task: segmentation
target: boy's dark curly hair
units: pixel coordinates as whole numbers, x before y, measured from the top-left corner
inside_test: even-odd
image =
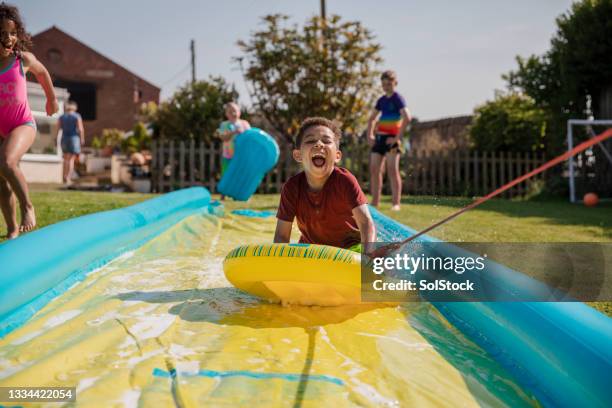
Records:
[[[14,48],[14,50],[18,52],[27,51],[32,45],[31,37],[29,33],[26,32],[25,27],[22,20],[17,7],[2,2],[0,5],[0,22],[6,20],[10,20],[14,22],[16,26],[17,30],[18,40]]]
[[[328,128],[334,133],[335,137],[336,144],[339,148],[340,144],[340,140],[342,136],[341,132],[338,126],[331,120],[321,117],[311,117],[307,118],[302,122],[296,137],[295,144],[295,148],[298,149],[300,148],[304,135],[307,129],[314,126],[323,126]]]

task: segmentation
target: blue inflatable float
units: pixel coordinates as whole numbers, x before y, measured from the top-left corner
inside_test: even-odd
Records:
[[[256,190],[266,173],[272,169],[277,163],[279,156],[279,148],[275,140],[265,132],[256,128],[252,128],[236,136],[234,143],[234,155],[228,167],[217,188],[218,192],[225,195],[240,201],[245,201],[249,199]]]

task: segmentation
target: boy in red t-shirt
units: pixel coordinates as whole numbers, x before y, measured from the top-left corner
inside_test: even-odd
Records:
[[[348,170],[336,166],[342,156],[339,148],[341,133],[337,126],[328,119],[317,117],[305,119],[297,134],[293,158],[303,165],[304,171],[290,178],[282,188],[279,208],[277,214],[277,224],[274,239],[274,243],[289,243],[291,235],[293,220],[297,219],[298,227],[301,233],[300,242],[305,243],[320,244],[346,248],[375,241],[376,237],[374,224],[367,206],[367,200],[356,179]]]

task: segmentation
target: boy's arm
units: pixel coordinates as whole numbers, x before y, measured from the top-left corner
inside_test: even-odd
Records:
[[[376,109],[374,109],[370,116],[368,120],[367,132],[366,135],[368,140],[368,144],[369,143],[371,147],[374,143],[374,127],[380,115],[380,111]]]
[[[362,204],[362,205],[355,207],[352,211],[353,216],[358,226],[360,233],[362,246],[363,244],[364,253],[368,253],[370,248],[366,248],[367,244],[372,243],[376,241],[376,232],[373,220],[369,211],[367,204]]]
[[[411,114],[407,107],[405,107],[401,109],[402,123],[401,121],[400,129],[399,138],[403,137],[405,131],[409,123],[411,122],[412,118]]]
[[[50,117],[59,110],[59,105],[54,90],[51,78],[47,70],[42,63],[41,64],[31,52],[23,52],[22,54],[25,70],[30,71],[34,74],[37,80],[42,87],[45,93],[47,101],[46,104],[46,112]]]
[[[274,243],[289,243],[291,235],[292,227],[292,222],[285,221],[277,218],[277,224],[274,237]]]

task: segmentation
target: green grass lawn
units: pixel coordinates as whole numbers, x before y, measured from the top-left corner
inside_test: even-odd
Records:
[[[612,242],[612,203],[600,203],[596,208],[588,208],[581,205],[572,205],[565,200],[541,201],[500,200],[490,201],[471,211],[464,214],[433,231],[429,234],[446,241],[468,242]],[[86,214],[128,206],[155,196],[146,194],[65,191],[37,186],[33,186],[31,194],[37,213],[39,227]],[[446,197],[421,197],[406,197],[403,201],[402,210],[398,212],[389,212],[390,204],[387,196],[381,204],[381,211],[402,223],[418,230],[426,227],[468,204],[472,201],[466,198]],[[280,199],[278,195],[254,195],[248,203],[227,200],[223,203],[228,211],[239,208],[249,208],[259,210],[275,210]],[[593,306],[612,316],[612,303],[592,303]],[[1,222],[0,235],[6,235],[5,225]]]

